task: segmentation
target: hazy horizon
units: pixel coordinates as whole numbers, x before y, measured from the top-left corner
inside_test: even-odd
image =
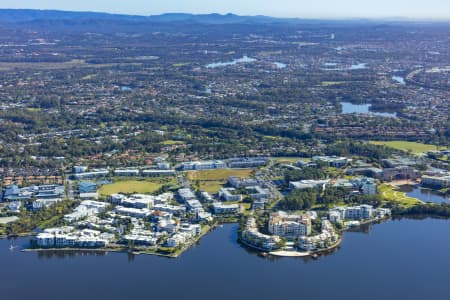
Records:
[[[367,18],[371,19],[382,18],[437,19],[450,19],[450,1],[444,0],[430,0],[426,2],[419,0],[399,0],[393,1],[383,0],[373,1],[351,0],[342,0],[338,2],[330,0],[318,0],[313,3],[303,0],[282,0],[274,1],[248,0],[244,3],[237,0],[231,0],[226,2],[206,0],[171,0],[164,3],[157,1],[134,0],[123,2],[112,3],[108,0],[80,0],[76,2],[71,2],[48,0],[39,1],[29,0],[0,0],[0,9],[32,9],[100,12],[120,14],[143,15],[155,15],[167,13],[188,13],[199,14],[218,13],[222,14],[231,13],[242,15],[263,15],[276,17],[295,18],[337,19],[354,18]]]

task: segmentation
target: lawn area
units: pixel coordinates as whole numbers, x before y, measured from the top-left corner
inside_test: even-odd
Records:
[[[187,178],[190,180],[197,180],[204,181],[202,180],[211,181],[225,181],[231,176],[235,176],[243,178],[250,178],[254,170],[250,169],[215,169],[213,170],[191,171],[187,172]]]
[[[118,181],[111,184],[105,185],[102,186],[99,191],[100,194],[108,196],[112,194],[121,193],[127,194],[134,193],[138,193],[143,194],[152,193],[158,190],[162,185],[161,183],[153,182],[146,180],[125,180],[121,181]]]
[[[0,218],[0,224],[7,224],[15,221],[19,219],[18,217],[14,216],[12,217],[4,217]]]
[[[47,220],[43,221],[37,225],[37,227],[42,229],[50,227],[57,223],[61,218],[61,216],[53,216],[53,217]]]
[[[159,144],[166,145],[181,145],[186,143],[184,141],[172,140],[167,140],[162,142]]]
[[[305,162],[311,162],[311,160],[310,158],[302,157],[272,157],[270,158],[279,163],[294,163],[299,161],[300,160],[304,161]]]
[[[225,184],[230,176],[235,176],[243,178],[247,178],[251,177],[253,173],[253,169],[218,169],[214,170],[191,171],[187,172],[187,179],[195,185],[196,181],[199,185],[199,189],[203,190],[211,194],[217,193]]]
[[[345,84],[347,82],[341,81],[323,81],[321,84],[323,87],[332,86]]]
[[[214,194],[218,192],[224,185],[224,182],[222,181],[201,181],[199,184],[199,188],[200,190],[208,192],[210,194]]]
[[[382,145],[399,150],[405,151],[406,152],[410,151],[414,154],[420,154],[424,153],[428,151],[435,150],[439,149],[440,148],[434,145],[424,144],[415,142],[401,141],[371,141],[372,144],[378,145]]]
[[[386,184],[382,184],[378,187],[378,191],[384,199],[384,200],[398,203],[405,206],[412,206],[416,204],[422,203],[422,201],[418,200],[418,199],[406,196],[405,192],[396,191],[394,187]]]

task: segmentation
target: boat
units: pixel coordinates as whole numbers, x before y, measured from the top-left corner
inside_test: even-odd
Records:
[[[18,247],[11,244],[9,248],[10,251],[13,251]]]

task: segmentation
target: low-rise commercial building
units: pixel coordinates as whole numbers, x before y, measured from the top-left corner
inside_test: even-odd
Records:
[[[185,171],[188,170],[197,170],[218,169],[222,169],[227,167],[226,163],[222,161],[218,160],[213,160],[215,161],[204,161],[186,162],[181,164],[180,168]]]
[[[439,189],[446,188],[450,187],[450,176],[431,176],[425,175],[423,176],[422,177],[422,182],[421,182],[423,186],[426,186]]]

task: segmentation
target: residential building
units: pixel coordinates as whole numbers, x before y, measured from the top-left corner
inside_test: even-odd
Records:
[[[196,197],[194,193],[191,189],[187,188],[183,188],[178,190],[178,195],[181,202],[186,202],[187,200],[191,200],[196,199]]]
[[[297,246],[302,250],[307,251],[314,251],[327,248],[337,243],[339,239],[339,237],[336,233],[331,223],[327,220],[322,220],[322,229],[320,234],[313,236],[307,237],[309,236],[303,236],[299,238]]]
[[[130,207],[116,206],[115,210],[114,210],[116,214],[133,217],[138,218],[145,218],[149,216],[150,214],[150,210],[149,212],[148,208],[134,208]]]
[[[79,206],[75,208],[73,212],[64,216],[64,220],[68,221],[69,222],[78,221],[78,220],[104,212],[109,205],[108,203],[89,200],[83,200]]]
[[[219,191],[219,196],[222,200],[227,201],[241,201],[243,197],[241,194],[237,194],[237,190],[234,188],[221,188]]]
[[[212,204],[212,209],[214,214],[234,214],[239,212],[240,210],[240,206],[237,204],[225,204],[218,202]]]
[[[367,220],[375,218],[382,218],[391,215],[391,210],[386,208],[379,208],[375,209],[369,205],[358,205],[360,206],[346,207],[337,207],[329,210],[329,220],[332,222],[336,222],[340,223],[347,219],[348,220]]]
[[[294,238],[300,236],[305,236],[310,235],[312,226],[311,225],[311,220],[308,214],[299,215],[289,214],[282,211],[271,213],[268,225],[268,229],[271,234],[280,236],[288,238]]]
[[[142,176],[151,177],[169,176],[173,176],[176,174],[175,171],[176,170],[167,170],[163,169],[161,170],[143,170],[141,173]]]
[[[215,160],[211,161],[204,161],[186,162],[181,164],[180,168],[185,171],[188,170],[197,170],[216,169],[220,169],[225,168],[228,166],[222,161],[218,160]]]
[[[138,169],[118,169],[114,170],[114,176],[125,177],[135,177],[139,176],[140,172]]]
[[[266,157],[246,157],[242,158],[233,158],[228,160],[228,166],[231,168],[246,168],[261,167],[266,165],[268,160]]]
[[[314,188],[319,187],[323,189],[325,188],[326,184],[330,183],[329,182],[329,180],[300,180],[302,181],[291,182],[289,183],[289,187],[292,189],[299,189]]]
[[[231,186],[235,188],[248,187],[252,186],[256,186],[258,185],[258,181],[254,179],[243,179],[235,176],[231,176],[230,178],[229,176],[227,183]]]
[[[450,187],[450,176],[432,176],[424,175],[423,177],[422,175],[422,180],[421,182],[423,186],[426,186],[440,189]]]
[[[329,156],[314,156],[312,159],[313,162],[321,162],[326,163],[330,166],[336,168],[343,168],[348,165],[351,161],[351,159],[345,157]]]
[[[279,248],[280,238],[279,236],[275,236],[263,234],[259,232],[256,223],[255,219],[250,217],[247,221],[245,230],[242,233],[241,239],[248,245],[261,249],[265,251],[272,251]]]

